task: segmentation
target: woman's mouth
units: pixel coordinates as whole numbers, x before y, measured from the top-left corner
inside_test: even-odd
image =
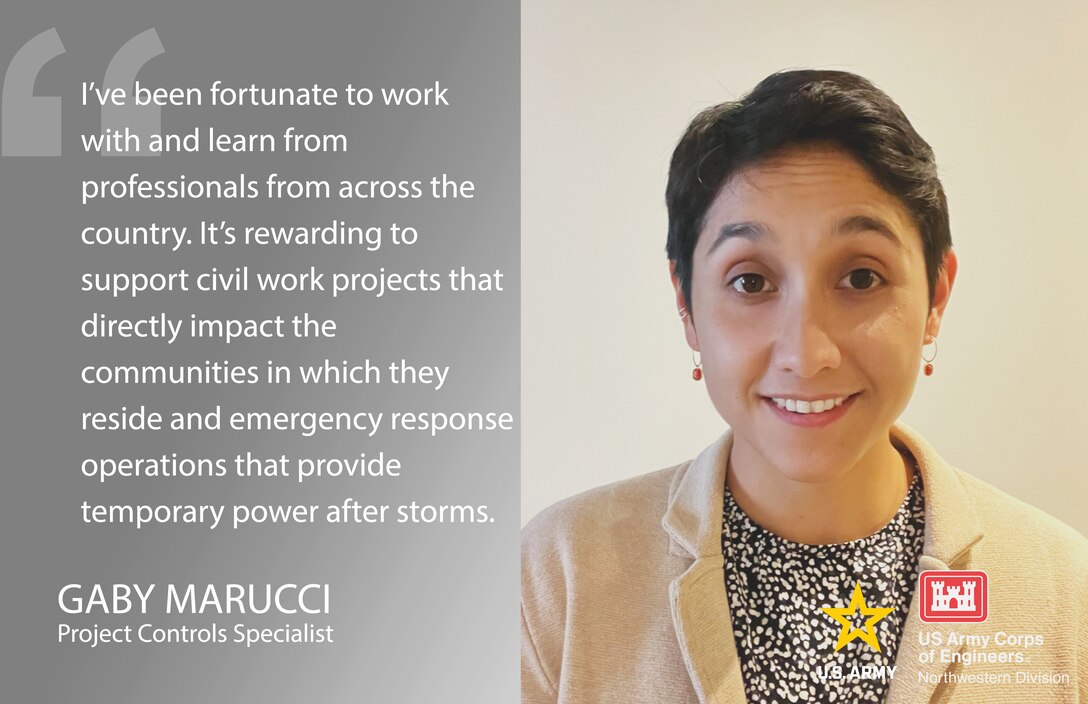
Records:
[[[765,401],[778,417],[792,424],[807,427],[823,427],[843,416],[859,393],[840,396],[828,396],[816,399],[804,399],[788,396],[777,396],[763,397]]]
[[[772,397],[771,399],[778,407],[788,411],[803,414],[807,414],[811,413],[815,414],[822,413],[835,407],[840,406],[849,396],[842,396],[840,397],[821,399],[811,401],[789,398]]]

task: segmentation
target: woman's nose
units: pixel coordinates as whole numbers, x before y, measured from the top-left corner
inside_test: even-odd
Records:
[[[806,294],[791,302],[786,302],[782,312],[781,327],[774,349],[774,363],[780,370],[792,373],[802,378],[813,378],[823,370],[837,368],[841,361],[841,353],[831,330],[831,313],[826,302],[820,301],[819,297]]]

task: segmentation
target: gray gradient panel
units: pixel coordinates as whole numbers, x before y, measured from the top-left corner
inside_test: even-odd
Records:
[[[519,395],[519,11],[516,3],[481,0],[454,3],[413,1],[392,3],[42,3],[1,11],[0,57],[41,67],[35,80],[9,73],[4,92],[4,157],[0,158],[0,326],[3,336],[0,496],[0,702],[66,704],[229,702],[507,702],[516,700]],[[365,294],[279,293],[146,293],[127,301],[79,291],[82,272],[230,271],[247,266],[251,271],[408,272],[503,271],[504,293]],[[80,430],[80,412],[124,406],[163,410],[510,412],[514,429],[503,432],[316,432],[93,432]],[[128,177],[226,179],[243,173],[259,182],[274,172],[293,179],[425,179],[443,174],[476,183],[472,200],[103,200],[81,205],[81,180]],[[130,80],[149,86],[329,86],[448,86],[450,106],[441,109],[265,108],[166,107],[135,113],[80,105],[80,84]],[[364,504],[484,504],[491,523],[220,526],[184,525],[85,525],[80,504],[226,504],[271,504],[339,505],[349,498]],[[364,247],[89,246],[79,243],[83,226],[155,224],[186,226],[197,237],[202,220],[245,225],[408,224],[421,233],[416,246],[366,251]],[[296,481],[292,478],[85,478],[79,469],[84,458],[157,457],[232,458],[249,450],[258,457],[356,458],[381,452],[402,462],[401,476]],[[197,364],[209,360],[265,369],[268,360],[291,366],[326,360],[382,365],[379,385],[86,385],[79,380],[84,365]],[[195,129],[280,135],[286,127],[347,136],[347,153],[108,156],[85,152],[79,136],[101,126],[184,134]],[[217,341],[87,340],[79,327],[96,313],[115,318],[260,318],[301,315],[338,321],[337,338]],[[123,644],[95,647],[57,643],[57,626],[219,626],[233,639],[235,623],[266,629],[306,623],[335,627],[333,644]],[[329,614],[165,614],[161,605],[167,584],[329,584]],[[66,614],[58,607],[58,590],[69,584],[155,584],[148,614]],[[417,365],[451,366],[442,389],[390,385],[387,364],[403,358]]]

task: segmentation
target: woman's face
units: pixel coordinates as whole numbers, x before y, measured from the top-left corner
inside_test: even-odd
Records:
[[[956,270],[955,256],[949,251],[930,307],[921,238],[903,203],[879,186],[851,155],[831,146],[794,147],[737,173],[725,184],[709,208],[694,251],[691,288],[692,312],[684,320],[689,345],[700,352],[705,382],[714,405],[733,430],[735,452],[797,481],[818,482],[841,476],[887,447],[889,429],[907,404],[917,377],[923,343],[937,334]],[[678,284],[677,305],[684,306]]]

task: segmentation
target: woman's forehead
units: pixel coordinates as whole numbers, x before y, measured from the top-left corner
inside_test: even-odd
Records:
[[[861,163],[843,149],[824,145],[808,145],[790,148],[743,168],[728,179],[712,202],[704,221],[703,235],[713,231],[712,240],[718,240],[723,233],[766,235],[770,238],[787,237],[797,234],[833,235],[840,232],[855,233],[869,229],[898,241],[909,249],[921,249],[921,240],[910,213],[900,199],[880,186]]]

